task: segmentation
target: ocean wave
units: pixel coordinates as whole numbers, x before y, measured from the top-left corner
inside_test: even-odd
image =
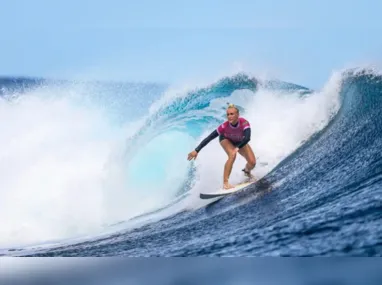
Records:
[[[42,231],[26,242],[40,244],[49,240],[59,240],[60,250],[50,247],[38,250],[24,247],[20,254],[45,255],[131,255],[135,256],[160,255],[310,255],[345,254],[374,255],[370,250],[378,240],[375,225],[380,218],[380,198],[377,194],[380,181],[381,95],[382,86],[380,74],[369,70],[348,70],[334,74],[320,92],[299,85],[273,80],[261,80],[242,74],[224,78],[205,87],[176,92],[163,87],[147,102],[139,116],[129,116],[124,113],[135,105],[115,109],[111,107],[130,98],[130,93],[124,97],[122,88],[118,96],[113,97],[113,91],[103,95],[113,102],[105,105],[103,100],[92,101],[92,113],[86,104],[77,109],[70,107],[64,112],[54,104],[29,104],[25,107],[55,111],[41,116],[39,123],[49,121],[58,110],[64,116],[52,123],[74,123],[67,118],[79,113],[76,122],[87,122],[85,127],[74,132],[64,129],[62,136],[73,139],[82,134],[79,147],[82,152],[96,142],[89,156],[81,156],[80,168],[95,164],[101,167],[77,177],[69,175],[58,185],[60,196],[50,196],[45,205],[45,215],[61,217],[61,227],[53,227],[45,218]],[[212,141],[200,154],[196,163],[186,162],[186,155],[206,135],[224,120],[224,111],[229,101],[240,106],[242,115],[250,121],[253,137],[251,144],[260,162],[266,162],[265,166],[255,168],[255,175],[266,185],[272,185],[271,190],[264,192],[259,185],[251,188],[256,194],[244,193],[228,197],[217,204],[208,206],[198,201],[197,196],[202,189],[215,190],[220,184],[225,157],[217,141]],[[31,212],[41,199],[23,200],[26,211],[21,213],[13,208],[16,197],[8,194],[17,184],[3,176],[9,188],[2,191],[0,195],[9,195],[1,215],[11,216],[10,225],[1,226],[2,235],[13,241],[32,230],[20,225],[30,220]],[[19,107],[2,102],[8,132],[20,136],[19,143],[27,142],[21,134],[25,132],[24,123],[13,124]],[[68,219],[68,211],[52,212],[63,201],[71,201],[77,194],[81,199],[71,210],[86,217]],[[36,145],[47,144],[53,156],[72,140],[56,145],[37,138]],[[37,180],[18,195],[38,195],[41,181]],[[99,105],[106,113],[106,120],[112,114],[118,113],[119,123],[101,123],[105,117],[98,117]],[[86,190],[83,196],[72,190],[63,183],[83,181],[81,188]],[[240,181],[242,161],[238,159],[232,172],[232,181]],[[21,82],[3,84],[3,98],[10,89],[14,95]],[[74,231],[68,236],[61,233],[77,225],[90,225],[95,228]],[[8,156],[8,161],[15,164],[16,158],[23,165],[29,165],[25,155]],[[4,135],[2,149],[7,153],[15,141]],[[21,88],[25,96],[38,97],[41,81],[32,92]],[[20,167],[15,169],[22,179],[31,168]],[[87,235],[79,245],[67,239]],[[55,176],[62,172],[62,160],[54,164],[59,170]],[[37,223],[42,214],[34,213],[32,222]],[[99,159],[90,159],[95,153],[104,153]],[[15,172],[3,170],[3,174],[12,177]],[[83,211],[84,205],[91,205],[91,211]],[[96,130],[100,124],[102,136]],[[105,224],[119,225],[105,228]],[[42,168],[40,173],[46,173],[46,168]],[[49,135],[49,127],[43,138]]]

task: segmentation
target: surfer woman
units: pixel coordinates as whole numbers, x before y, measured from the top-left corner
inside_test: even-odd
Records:
[[[224,166],[223,189],[229,189],[235,187],[228,182],[236,156],[237,152],[246,159],[247,163],[243,171],[248,178],[253,178],[250,172],[256,166],[256,159],[252,149],[248,143],[250,141],[251,133],[250,123],[245,119],[239,116],[239,109],[233,104],[229,104],[227,110],[227,120],[216,129],[199,144],[193,151],[188,154],[188,160],[196,159],[197,156],[201,149],[214,139],[219,136],[219,140],[221,145],[227,154],[228,158]]]

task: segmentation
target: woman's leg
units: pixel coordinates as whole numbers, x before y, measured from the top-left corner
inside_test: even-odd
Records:
[[[238,152],[246,159],[247,163],[245,167],[245,171],[250,173],[251,170],[255,167],[256,163],[256,159],[253,151],[250,145],[248,144],[245,145],[245,146],[240,149],[239,150]]]
[[[224,139],[220,141],[220,143],[227,154],[228,156],[228,158],[225,164],[224,168],[223,185],[224,189],[229,189],[234,187],[233,185],[229,184],[228,180],[231,173],[234,162],[236,158],[236,153],[235,155],[231,155],[232,152],[235,148],[233,144],[228,139]]]

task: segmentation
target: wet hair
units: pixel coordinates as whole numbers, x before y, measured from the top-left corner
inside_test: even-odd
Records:
[[[227,103],[228,106],[227,109],[232,108],[236,109],[236,110],[239,115],[239,110],[235,105],[231,103]]]

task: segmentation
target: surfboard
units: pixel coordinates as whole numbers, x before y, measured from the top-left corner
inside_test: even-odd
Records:
[[[200,193],[200,198],[204,200],[209,199],[223,198],[225,196],[238,192],[247,186],[251,184],[257,182],[255,181],[251,181],[249,182],[245,182],[237,184],[235,187],[227,190],[222,188],[216,191],[212,192],[204,193]]]

